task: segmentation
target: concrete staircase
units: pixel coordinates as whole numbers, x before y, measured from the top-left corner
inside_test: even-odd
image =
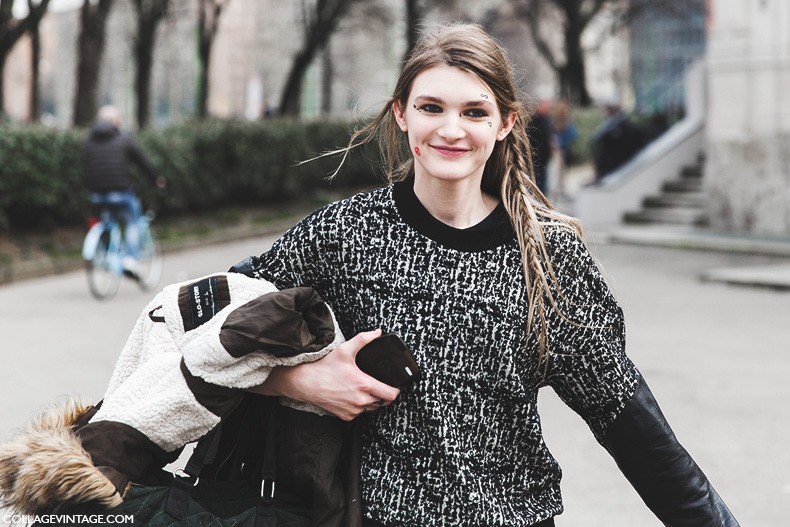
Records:
[[[665,224],[699,226],[707,225],[706,200],[702,185],[703,168],[704,160],[700,159],[695,165],[682,167],[678,177],[663,184],[659,194],[649,196],[643,199],[641,210],[625,212],[622,220],[627,224]]]

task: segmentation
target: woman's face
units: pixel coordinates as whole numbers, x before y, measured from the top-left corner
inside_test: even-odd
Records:
[[[492,152],[496,141],[504,139],[510,131],[516,119],[515,112],[503,120],[492,91],[479,77],[460,68],[444,65],[439,65],[423,71],[415,78],[405,108],[396,102],[393,106],[395,117],[401,129],[408,134],[409,145],[414,157],[415,175],[419,178],[426,176],[451,181],[456,181],[470,178],[480,180],[486,163]]]

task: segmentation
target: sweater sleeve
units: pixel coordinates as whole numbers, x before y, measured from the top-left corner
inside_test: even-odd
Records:
[[[546,314],[548,329],[547,348],[549,355],[548,383],[565,403],[584,419],[599,442],[603,441],[607,429],[620,413],[635,392],[640,374],[625,353],[625,332],[623,314],[592,257],[580,238],[568,229],[547,230],[546,236],[551,256],[551,261],[557,281],[551,289],[553,299],[546,300]]]
[[[614,458],[622,472],[661,522],[668,527],[737,527],[738,523],[706,477],[685,449],[680,445],[641,375],[626,355],[623,315],[587,249],[578,237],[566,230],[546,234],[559,287],[553,291],[560,314],[548,307],[550,368],[547,380],[564,402],[583,417],[599,442]]]
[[[279,289],[308,286],[317,287],[330,278],[331,262],[339,250],[337,232],[340,215],[336,213],[336,204],[330,204],[303,219],[277,240],[269,250],[258,256],[251,256],[232,266],[230,271],[239,272],[251,277],[270,281]]]

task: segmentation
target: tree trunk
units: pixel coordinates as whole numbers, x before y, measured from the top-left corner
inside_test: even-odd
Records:
[[[287,78],[280,104],[279,114],[297,117],[301,114],[301,100],[303,80],[304,75],[312,60],[312,54],[308,51],[302,51],[295,56]]]
[[[14,19],[12,10],[13,0],[0,0],[0,118],[5,115],[4,96],[4,68],[6,61],[8,55],[21,37],[33,28],[38,26],[48,7],[50,0],[42,0],[37,4],[33,4],[30,0],[28,3],[28,14],[22,19]]]
[[[199,74],[197,92],[197,113],[199,118],[206,118],[208,115],[209,79],[210,61],[210,51],[199,56],[200,69]]]
[[[416,44],[419,34],[418,27],[422,17],[418,4],[420,0],[406,0],[406,49],[403,56],[402,62],[405,63]]]
[[[210,60],[214,39],[218,29],[219,21],[222,11],[229,0],[198,0],[198,51],[199,69],[197,91],[197,113],[200,118],[206,118],[208,114]]]
[[[592,101],[587,88],[585,58],[581,43],[582,34],[587,25],[580,13],[578,3],[574,2],[565,2],[566,10],[565,9],[566,23],[564,37],[566,59],[561,76],[561,89],[573,103],[586,107],[590,106]]]
[[[302,49],[295,56],[284,86],[279,106],[279,114],[295,117],[300,116],[302,87],[305,72],[314,59],[317,50],[326,46],[340,19],[354,0],[317,0],[312,19],[307,21]]]
[[[41,115],[40,85],[40,70],[39,66],[41,53],[40,33],[38,23],[30,30],[31,42],[31,76],[30,95],[29,118],[29,122],[36,122],[40,121]]]
[[[142,0],[135,0],[135,6],[137,10],[138,25],[134,48],[136,65],[135,79],[136,107],[136,116],[138,128],[142,129],[148,126],[150,119],[150,91],[157,27],[167,13],[169,0],[156,0],[147,3]]]
[[[327,44],[322,53],[322,68],[321,113],[326,116],[331,114],[332,106],[333,86],[334,72],[333,63],[330,46]]]
[[[29,119],[32,123],[40,121],[41,115],[40,82],[40,63],[41,55],[40,24],[41,18],[37,18],[31,25],[29,30],[31,38],[31,79],[30,96]],[[37,8],[33,0],[28,0],[28,8],[29,12],[33,12]]]
[[[155,35],[155,27],[144,25],[144,20],[141,19],[138,37],[135,47],[136,66],[135,81],[136,96],[137,100],[136,111],[137,124],[139,129],[145,128],[149,122],[150,94],[150,83],[153,60],[153,51]]]
[[[7,55],[3,53],[0,53],[0,123],[5,120],[6,114],[4,104],[4,85],[3,74]]]
[[[93,121],[97,112],[99,75],[105,42],[105,31],[106,23],[113,0],[98,0],[94,5],[89,0],[85,0],[81,9],[80,18],[81,27],[78,42],[77,86],[74,105],[73,124],[81,127],[90,125]]]

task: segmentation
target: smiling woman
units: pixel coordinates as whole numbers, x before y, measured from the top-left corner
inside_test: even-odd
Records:
[[[512,69],[502,48],[479,26],[459,24],[441,28],[422,38],[407,61],[390,100],[370,124],[352,136],[346,151],[377,139],[386,161],[389,186],[328,205],[290,229],[269,251],[241,262],[233,269],[273,282],[280,288],[312,286],[333,309],[343,334],[352,338],[319,361],[290,368],[275,368],[256,393],[285,396],[314,405],[345,420],[360,419],[363,428],[361,452],[361,497],[349,495],[350,502],[362,505],[363,525],[374,527],[505,526],[546,527],[562,512],[559,465],[545,446],[537,409],[537,391],[548,384],[586,423],[660,520],[667,526],[733,527],[738,525],[703,473],[677,441],[638,369],[626,355],[623,314],[584,244],[577,221],[556,211],[535,184],[525,124],[528,116],[516,90]],[[355,367],[355,353],[378,335],[377,329],[399,334],[420,364],[422,380],[396,394]]]
[[[391,107],[400,130],[407,133],[409,144],[419,153],[414,161],[415,193],[420,200],[435,217],[456,228],[467,228],[480,222],[494,210],[498,203],[493,197],[480,192],[483,171],[497,141],[502,141],[510,132],[517,116],[514,111],[503,118],[497,106],[491,102],[493,94],[488,86],[477,76],[455,67],[439,65],[422,72],[416,77],[406,104],[396,101]],[[438,195],[444,196],[442,200],[432,199]]]

